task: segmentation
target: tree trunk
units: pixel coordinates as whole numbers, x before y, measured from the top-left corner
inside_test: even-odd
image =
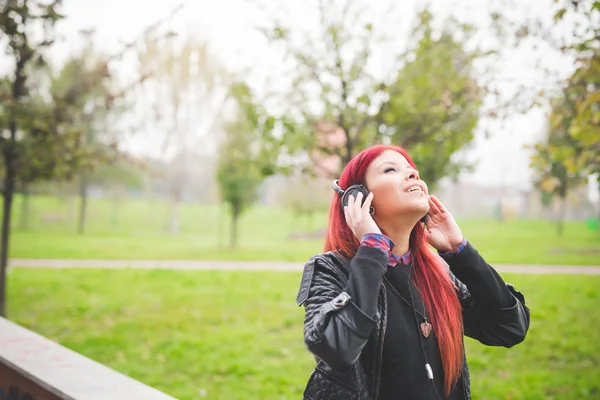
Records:
[[[119,224],[119,213],[121,202],[121,196],[120,187],[116,186],[113,191],[111,220],[111,224],[113,228],[117,228]]]
[[[85,231],[87,214],[88,198],[88,190],[87,175],[83,174],[80,181],[80,204],[78,224],[78,233],[82,235]]]
[[[77,206],[77,195],[74,195],[70,192],[65,199],[64,203],[66,206],[66,210],[64,210],[65,220],[69,228],[72,228],[76,222]]]
[[[224,203],[219,203],[218,217],[217,226],[217,248],[220,248],[219,249],[223,247],[222,239],[223,233],[224,230],[222,225],[223,225],[224,216],[226,216],[226,208],[224,211]]]
[[[239,205],[233,203],[231,207],[232,211],[231,227],[230,238],[230,247],[234,249],[237,245],[238,225],[240,210],[240,209]]]
[[[30,196],[29,189],[29,185],[23,185],[23,195],[21,203],[21,210],[20,217],[19,226],[21,230],[27,230],[29,227],[29,209],[30,211],[29,202]]]
[[[600,223],[600,176],[598,179],[598,191],[599,193],[597,207],[597,219]]]
[[[6,173],[4,181],[4,186],[3,199],[4,197],[3,211],[2,228],[0,240],[0,316],[5,317],[7,316],[6,309],[6,289],[7,285],[6,281],[7,277],[8,258],[12,202],[14,193],[16,173],[12,156],[8,154],[4,156],[8,158],[5,163]]]
[[[180,232],[180,201],[178,198],[174,198],[172,203],[171,210],[171,214],[169,228],[169,232],[173,235],[178,235]]]
[[[557,223],[557,236],[562,237],[564,230],[564,223],[566,211],[566,197],[561,197],[561,201]]]

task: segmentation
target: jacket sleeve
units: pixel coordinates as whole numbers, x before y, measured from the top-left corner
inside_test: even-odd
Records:
[[[377,311],[377,301],[383,276],[386,270],[387,255],[379,249],[367,246],[361,246],[350,263],[350,272],[347,280],[335,273],[333,268],[320,259],[312,259],[305,266],[297,301],[298,306],[303,305],[305,309],[304,332],[305,345],[313,355],[324,362],[333,369],[344,369],[354,364],[358,359],[374,327],[376,327],[380,317]],[[370,280],[353,279],[353,275],[370,274]],[[370,289],[355,283],[366,282]]]
[[[496,270],[491,267],[468,242],[463,250],[458,253],[443,256],[451,270],[451,277],[455,283],[458,296],[462,306],[464,330],[465,335],[479,341],[485,345],[511,347],[523,341],[528,331],[530,322],[530,310],[525,306],[525,297],[510,284],[504,282]]]

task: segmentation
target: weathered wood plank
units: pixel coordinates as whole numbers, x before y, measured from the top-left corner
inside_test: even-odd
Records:
[[[19,389],[18,399],[47,400],[126,400],[175,400],[174,398],[56,343],[36,333],[3,318],[0,318],[0,391],[0,400],[4,397],[9,399],[9,391]]]

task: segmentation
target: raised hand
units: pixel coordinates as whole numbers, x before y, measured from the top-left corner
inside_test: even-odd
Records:
[[[436,197],[432,195],[429,199],[430,210],[428,214],[429,217],[426,224],[426,228],[428,231],[428,243],[440,252],[447,252],[452,251],[458,248],[462,242],[464,237],[458,225],[450,213]]]
[[[369,193],[361,207],[361,205],[363,194],[359,192],[356,199],[352,196],[349,196],[348,205],[344,207],[344,214],[347,223],[358,240],[361,241],[363,236],[368,233],[381,233],[380,229],[369,212],[374,193]]]

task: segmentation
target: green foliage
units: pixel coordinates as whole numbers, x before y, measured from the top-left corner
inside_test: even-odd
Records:
[[[380,96],[385,92],[382,82],[372,76],[366,65],[372,60],[372,44],[379,39],[373,23],[362,19],[365,4],[361,2],[346,2],[342,5],[332,2],[321,1],[319,7],[319,23],[312,38],[307,35],[296,37],[288,27],[277,21],[263,30],[268,40],[276,46],[283,45],[294,66],[295,73],[292,88],[283,94],[282,104],[285,108],[279,121],[283,135],[279,144],[284,153],[308,155],[314,161],[321,155],[340,155],[343,166],[363,147],[377,139],[376,116]],[[330,143],[330,134],[336,133],[340,128],[344,137],[343,142]]]
[[[6,272],[10,232],[10,222],[13,196],[19,177],[30,176],[33,169],[43,170],[45,177],[52,176],[56,162],[48,163],[46,157],[37,158],[37,155],[54,148],[54,142],[64,139],[55,116],[55,109],[41,96],[32,89],[36,87],[32,74],[44,66],[43,51],[53,42],[54,24],[63,17],[58,12],[62,1],[41,2],[30,0],[7,0],[0,3],[0,43],[8,43],[2,52],[9,57],[11,68],[8,76],[0,78],[0,153],[3,158],[4,176],[2,188],[4,202],[3,207],[4,211],[0,244],[0,315],[5,317],[5,300]],[[42,40],[37,42],[31,32],[42,32]]]
[[[268,40],[277,45],[283,45],[294,64],[296,73],[292,89],[285,92],[282,100],[285,110],[278,122],[283,133],[279,145],[284,153],[309,157],[312,165],[309,170],[319,169],[319,162],[323,156],[339,156],[342,169],[351,158],[364,148],[379,142],[389,141],[406,147],[417,162],[424,176],[433,185],[444,176],[455,176],[467,165],[450,157],[471,142],[478,119],[483,91],[476,82],[472,65],[474,60],[483,54],[476,51],[468,51],[464,48],[472,35],[472,27],[449,21],[439,32],[433,28],[432,15],[428,10],[421,12],[411,38],[412,50],[398,56],[392,43],[387,44],[382,28],[383,22],[367,20],[364,3],[348,1],[340,2],[322,2],[319,6],[319,23],[314,36],[298,38],[280,21],[263,30]],[[374,60],[373,49],[375,44],[389,53],[394,62],[390,72],[382,77],[374,77],[371,67]],[[340,171],[331,171],[336,177]]]
[[[96,139],[97,131],[104,129],[103,124],[109,112],[115,104],[115,94],[111,88],[112,84],[107,57],[95,53],[89,44],[82,54],[69,60],[55,73],[43,63],[43,59],[39,58],[31,65],[23,66],[21,72],[24,78],[4,78],[0,86],[0,97],[5,100],[0,105],[0,127],[9,128],[8,123],[12,121],[18,134],[9,141],[1,142],[4,147],[10,147],[16,172],[16,182],[24,186],[40,181],[53,179],[58,180],[71,178],[76,171],[83,169],[92,169],[97,165],[111,161],[115,153],[115,140],[105,140],[101,143]],[[20,97],[16,98],[11,91],[11,83],[22,85]],[[20,49],[13,49],[12,53],[23,52],[15,60],[25,57],[30,50],[24,47]],[[41,57],[41,54],[36,53],[35,57]]]
[[[558,100],[554,98],[550,120],[550,129],[555,131],[546,144],[538,146],[538,153],[532,162],[537,165],[537,169],[546,171],[546,176],[541,176],[542,181],[550,176],[548,171],[555,170],[554,175],[572,176],[583,176],[600,172],[600,101],[600,48],[597,41],[600,36],[600,1],[567,1],[557,3],[553,21],[555,25],[565,21],[574,22],[577,28],[568,37],[568,41],[561,40],[562,34],[558,38],[550,32],[530,32],[529,35],[536,35],[549,43],[556,49],[576,59],[576,70],[562,85]],[[547,183],[546,191],[561,190],[556,176],[552,185]],[[557,27],[556,31],[561,32]]]
[[[15,268],[11,273],[11,314],[16,322],[90,358],[179,399],[250,400],[280,399],[285,400],[300,399],[315,363],[303,340],[303,310],[295,304],[301,272],[277,273],[270,271],[199,271],[63,269],[59,270]],[[530,332],[524,342],[512,348],[488,347],[470,339],[466,340],[466,354],[470,369],[473,399],[503,400],[512,399],[592,400],[598,398],[600,387],[596,366],[600,363],[600,330],[592,328],[599,325],[600,276],[506,274],[502,277],[522,291],[532,312]]]
[[[532,158],[532,165],[537,173],[536,187],[552,196],[557,196],[563,199],[566,197],[568,190],[582,183],[584,177],[580,168],[573,168],[582,151],[581,144],[570,135],[571,126],[577,111],[574,102],[569,99],[568,93],[562,98],[558,98],[554,103],[549,120],[549,128],[546,140],[535,145],[535,152]]]
[[[470,39],[470,29],[450,20],[437,39],[432,24],[432,14],[426,10],[421,12],[412,34],[417,46],[403,56],[403,67],[399,71],[395,82],[389,87],[389,100],[382,106],[380,131],[394,143],[407,148],[419,169],[422,178],[432,187],[444,176],[455,177],[468,166],[461,160],[453,160],[452,156],[459,150],[469,144],[474,139],[474,130],[478,122],[483,89],[476,82],[473,66],[474,60],[480,55],[476,52],[470,52],[465,49],[465,43]],[[459,42],[455,36],[462,36]]]
[[[575,71],[568,84],[568,96],[574,99],[575,103],[576,113],[573,117],[568,133],[579,148],[578,155],[568,166],[571,171],[583,170],[589,174],[600,173],[600,48],[595,48],[589,57],[580,60],[581,66]],[[600,28],[596,32],[600,36]]]
[[[117,91],[108,66],[109,57],[96,51],[90,40],[83,52],[78,56],[67,61],[52,81],[51,92],[55,106],[59,108],[63,121],[64,129],[79,132],[76,152],[74,156],[78,164],[74,166],[78,173],[87,173],[100,166],[109,164],[116,161],[118,157],[117,151],[118,131],[114,123],[114,118],[121,116],[125,108],[119,98],[123,95]]]
[[[46,178],[53,174],[54,163],[47,156],[55,146],[55,141],[63,139],[67,141],[71,139],[63,136],[58,128],[58,121],[54,114],[56,110],[38,88],[43,80],[36,81],[44,72],[43,50],[54,42],[51,29],[46,29],[44,38],[40,43],[32,42],[28,35],[30,30],[43,26],[49,28],[62,18],[58,11],[62,1],[45,2],[12,0],[0,3],[0,39],[5,39],[7,45],[2,52],[9,56],[13,69],[10,74],[0,79],[0,130],[9,133],[0,139],[0,150],[4,156],[3,176],[7,175],[6,167],[10,168],[11,175],[7,184],[13,187],[15,179],[27,180],[39,175]]]
[[[563,199],[567,196],[568,190],[584,183],[585,179],[588,175],[600,172],[600,96],[598,92],[600,85],[600,48],[598,47],[600,7],[600,1],[589,2],[575,1],[561,5],[557,10],[554,17],[555,24],[566,18],[575,19],[580,29],[572,35],[571,42],[559,48],[564,52],[576,57],[577,67],[571,76],[563,85],[559,97],[553,100],[549,123],[549,131],[547,139],[535,146],[535,153],[532,158],[532,165],[538,174],[537,187],[551,197],[557,196]]]
[[[558,235],[562,234],[566,200],[569,191],[583,184],[586,177],[585,168],[573,168],[577,164],[583,150],[580,141],[574,138],[570,133],[572,125],[577,114],[577,106],[567,90],[562,97],[555,100],[549,120],[549,127],[547,136],[545,140],[535,145],[531,161],[531,165],[536,173],[534,184],[541,191],[542,203],[548,206],[552,203],[553,198],[558,197],[562,201],[560,213],[557,220]]]
[[[217,172],[217,178],[220,188],[222,201],[230,205],[233,223],[232,227],[231,246],[235,246],[237,235],[237,220],[244,211],[256,201],[258,194],[258,188],[264,178],[274,173],[273,167],[278,154],[275,148],[271,147],[264,139],[273,128],[273,118],[264,118],[260,107],[255,100],[252,93],[247,85],[243,83],[233,83],[230,94],[234,102],[235,111],[233,120],[228,121],[225,125],[225,135],[220,144]]]

